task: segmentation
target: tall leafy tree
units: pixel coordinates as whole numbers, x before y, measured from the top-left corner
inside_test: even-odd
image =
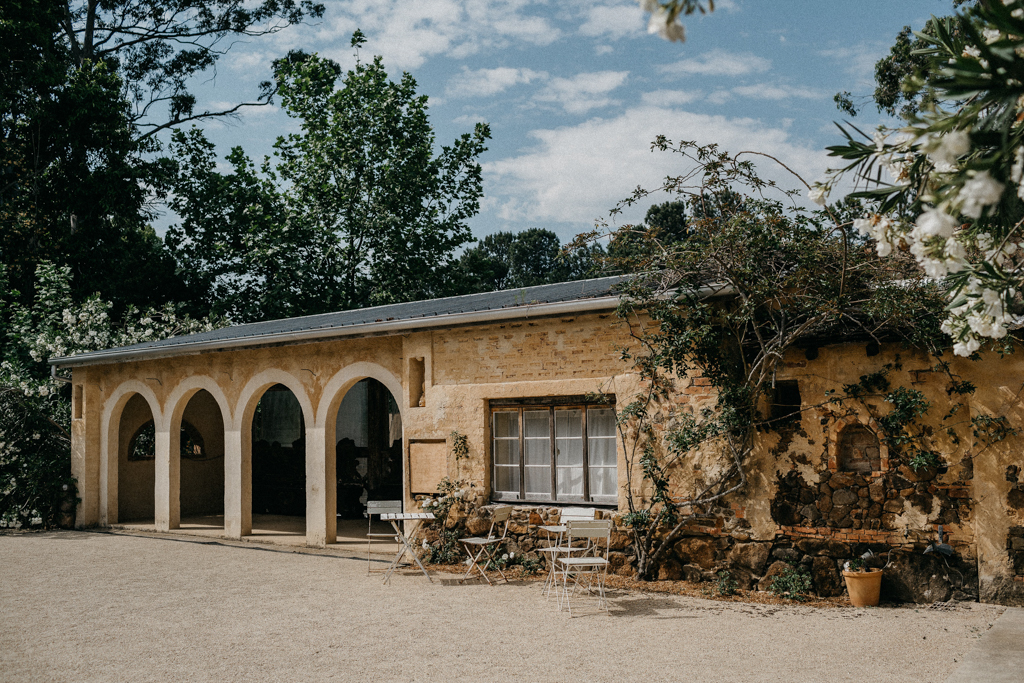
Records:
[[[571,251],[563,249],[555,232],[538,228],[532,228],[518,233],[498,232],[481,239],[478,244],[464,252],[460,258],[458,269],[462,280],[459,290],[465,293],[491,291],[582,279],[598,276],[603,249],[597,244],[586,245]]]
[[[225,176],[214,170],[214,149],[196,132],[175,136],[174,208],[183,220],[169,231],[169,242],[190,284],[204,291],[212,310],[243,320],[305,314],[426,298],[451,292],[450,274],[457,249],[472,238],[466,220],[477,213],[483,185],[478,161],[490,132],[484,123],[438,151],[427,114],[427,96],[416,94],[416,81],[406,72],[397,82],[389,79],[379,56],[368,63],[360,61],[343,76],[336,62],[296,51],[275,64],[276,85],[288,114],[299,121],[301,131],[278,139],[274,158],[265,160],[259,172],[238,148],[228,157],[234,170]],[[365,41],[357,31],[352,44],[357,48]]]
[[[217,111],[199,109],[187,86],[191,79],[214,66],[233,36],[259,36],[323,12],[322,5],[292,0],[265,0],[253,3],[236,0],[11,0],[0,5],[0,58],[6,66],[0,76],[0,260],[7,267],[11,290],[29,296],[37,263],[49,259],[72,267],[75,297],[80,301],[97,290],[114,302],[116,310],[189,297],[160,241],[148,225],[154,213],[148,189],[161,174],[163,165],[152,158],[160,145],[155,133],[186,121],[230,114],[244,104]],[[251,104],[265,103],[274,90],[269,82]]]

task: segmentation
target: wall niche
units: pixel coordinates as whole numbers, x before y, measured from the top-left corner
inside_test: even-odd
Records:
[[[840,471],[862,473],[879,472],[882,468],[879,441],[876,435],[865,426],[861,425],[850,425],[840,433],[837,445],[837,469]]]

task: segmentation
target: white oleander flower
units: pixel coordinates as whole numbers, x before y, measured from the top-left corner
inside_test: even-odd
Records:
[[[988,29],[983,29],[982,34],[987,44],[993,43],[999,40],[1002,36],[1001,32],[997,29],[991,28],[986,28]]]
[[[975,46],[969,45],[963,49],[963,56],[968,57],[976,58],[980,58],[981,53],[979,48]]]
[[[808,190],[808,197],[811,201],[820,206],[825,206],[827,199],[827,188],[819,185],[817,185]]]
[[[676,21],[668,22],[668,12],[659,6],[651,14],[648,25],[648,32],[651,34],[656,34],[660,37],[671,42],[685,42],[685,27]]]
[[[970,151],[971,147],[969,134],[962,130],[955,130],[940,137],[937,144],[928,155],[935,164],[944,168],[955,167],[956,161]]]
[[[1005,187],[1002,183],[997,181],[986,171],[980,171],[971,179],[966,182],[961,189],[960,194],[963,204],[961,210],[964,215],[976,219],[980,217],[985,207],[997,203]]]
[[[954,218],[948,214],[938,209],[932,208],[927,210],[919,216],[916,223],[918,231],[925,237],[936,236],[947,238],[952,236],[953,231],[957,224]]]

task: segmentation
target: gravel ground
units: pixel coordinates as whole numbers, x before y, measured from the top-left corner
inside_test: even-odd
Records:
[[[247,544],[231,545],[87,532],[0,534],[0,680],[7,681],[606,681],[807,682],[829,681],[942,682],[1001,611],[995,607],[968,603],[948,610],[820,608],[718,602],[689,597],[613,592],[610,615],[583,601],[583,613],[571,618],[542,596],[537,583],[459,585],[451,575],[435,575],[434,584],[408,570],[383,586],[379,575],[366,576],[366,563],[334,553],[303,554]]]

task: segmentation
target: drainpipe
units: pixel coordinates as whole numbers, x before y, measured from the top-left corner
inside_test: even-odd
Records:
[[[68,383],[72,383],[72,379],[67,377],[57,375],[56,373],[59,366],[57,365],[51,365],[51,375],[52,379],[63,382]]]

